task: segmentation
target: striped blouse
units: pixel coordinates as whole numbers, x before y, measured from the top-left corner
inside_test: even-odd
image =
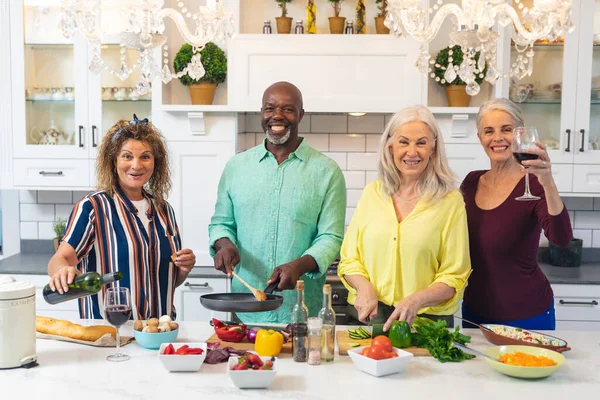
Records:
[[[167,203],[159,210],[151,196],[143,191],[143,196],[151,202],[146,214],[150,222],[148,231],[137,215],[138,210],[118,187],[113,198],[101,191],[87,195],[76,204],[69,218],[64,238],[75,250],[79,261],[78,268],[82,273],[94,271],[103,274],[121,271],[124,277],[116,285],[130,288],[133,319],[145,319],[167,315],[175,317],[173,301],[176,280],[177,268],[172,264],[171,255],[181,249],[181,239],[172,207]],[[103,319],[103,296],[108,284],[97,294],[79,299],[80,318]]]

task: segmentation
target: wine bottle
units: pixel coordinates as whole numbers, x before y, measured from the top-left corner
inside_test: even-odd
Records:
[[[101,287],[105,284],[117,281],[123,278],[123,273],[121,272],[110,273],[103,276],[95,272],[89,272],[87,273],[76,276],[73,282],[68,285],[69,290],[61,294],[57,291],[52,291],[49,284],[44,287],[43,296],[46,302],[50,304],[56,304],[94,294],[100,291]]]
[[[292,352],[293,360],[297,362],[307,362],[307,356],[308,314],[308,309],[304,302],[304,281],[298,280],[296,283],[296,301],[291,312],[292,338]]]
[[[321,349],[321,361],[326,362],[331,362],[334,358],[335,334],[335,324],[336,316],[332,306],[331,297],[332,293],[331,285],[325,284],[323,288],[323,305],[318,315],[322,322]]]

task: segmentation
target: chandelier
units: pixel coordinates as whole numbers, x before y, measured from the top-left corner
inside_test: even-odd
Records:
[[[512,5],[503,0],[462,0],[462,6],[453,3],[443,4],[443,0],[437,0],[433,6],[421,7],[422,0],[389,0],[388,12],[385,24],[396,36],[409,35],[421,44],[420,53],[416,62],[417,69],[423,73],[431,73],[431,65],[435,64],[426,49],[426,45],[434,39],[447,16],[454,16],[455,30],[449,35],[451,47],[459,44],[463,53],[463,59],[460,65],[453,65],[452,52],[449,52],[448,64],[440,83],[453,82],[458,75],[466,84],[466,91],[471,97],[479,93],[480,87],[476,80],[482,78],[494,85],[499,78],[510,77],[521,79],[532,74],[533,70],[534,44],[537,40],[546,39],[552,42],[575,28],[571,18],[571,0],[533,0],[533,8],[525,7],[521,0],[514,0],[515,5],[520,11],[520,16]],[[513,26],[511,36],[517,55],[507,72],[501,72],[496,62],[496,46],[500,35],[492,30],[498,23],[502,27]]]
[[[164,0],[61,0],[62,17],[58,28],[68,40],[78,31],[91,43],[93,55],[89,65],[90,71],[96,74],[106,70],[123,81],[129,77],[135,70],[139,70],[140,78],[135,87],[140,96],[148,93],[152,79],[159,78],[166,84],[172,79],[181,77],[187,73],[195,81],[206,74],[201,62],[200,50],[210,41],[220,41],[230,38],[233,32],[232,11],[224,8],[219,0],[209,0],[210,6],[201,6],[195,11],[187,8],[182,0],[177,0],[178,10],[171,8],[163,8]],[[167,38],[163,35],[167,17],[172,20],[185,41],[193,46],[194,54],[188,66],[178,73],[172,72],[168,64],[168,51]],[[115,36],[119,39],[120,49],[120,64],[114,68],[105,62],[101,55],[101,40]],[[131,65],[127,65],[126,60],[127,48],[135,48],[139,53],[139,58]],[[162,63],[154,57],[154,49],[161,49]],[[195,27],[190,30],[185,19],[194,21]]]

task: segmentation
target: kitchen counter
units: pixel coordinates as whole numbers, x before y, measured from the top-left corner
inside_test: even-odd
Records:
[[[225,400],[230,399],[325,399],[364,399],[398,397],[426,399],[476,399],[484,394],[487,400],[518,398],[574,399],[594,397],[600,387],[600,347],[597,332],[580,332],[558,331],[553,334],[567,340],[573,349],[565,354],[567,361],[555,374],[545,379],[528,381],[505,376],[491,369],[482,358],[456,363],[441,363],[430,357],[414,357],[402,373],[377,378],[357,370],[349,357],[336,355],[334,363],[318,366],[310,366],[305,363],[295,363],[289,354],[281,355],[278,375],[268,390],[241,390],[236,388],[227,376],[225,363],[214,365],[204,364],[196,373],[169,373],[157,357],[157,351],[147,350],[134,343],[125,346],[122,351],[132,357],[129,361],[118,363],[106,362],[105,357],[114,352],[114,348],[100,348],[42,339],[37,339],[37,351],[39,366],[28,370],[24,369],[5,370],[0,373],[0,385],[5,393],[10,393],[24,399],[42,398],[46,400],[79,398],[83,395],[87,399],[169,399],[190,397]],[[207,322],[182,322],[178,341],[203,341],[214,332]],[[490,345],[478,330],[465,330],[472,338],[472,348],[482,350]],[[121,328],[122,334],[131,336],[132,328],[130,323]]]

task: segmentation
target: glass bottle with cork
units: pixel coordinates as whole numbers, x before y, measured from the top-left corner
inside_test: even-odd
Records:
[[[308,359],[307,363],[310,365],[321,365],[321,340],[322,322],[320,318],[316,317],[308,318]]]
[[[296,283],[296,301],[292,309],[291,315],[292,335],[292,350],[293,360],[296,362],[307,362],[307,357],[308,309],[304,302],[304,281],[298,280]]]
[[[331,284],[325,284],[323,288],[323,305],[317,317],[322,321],[321,344],[321,360],[324,362],[331,362],[334,358],[335,334],[335,324],[336,316],[332,306],[331,295]]]
[[[263,30],[263,34],[271,34],[272,32],[271,22],[270,20],[266,20],[264,21]]]

